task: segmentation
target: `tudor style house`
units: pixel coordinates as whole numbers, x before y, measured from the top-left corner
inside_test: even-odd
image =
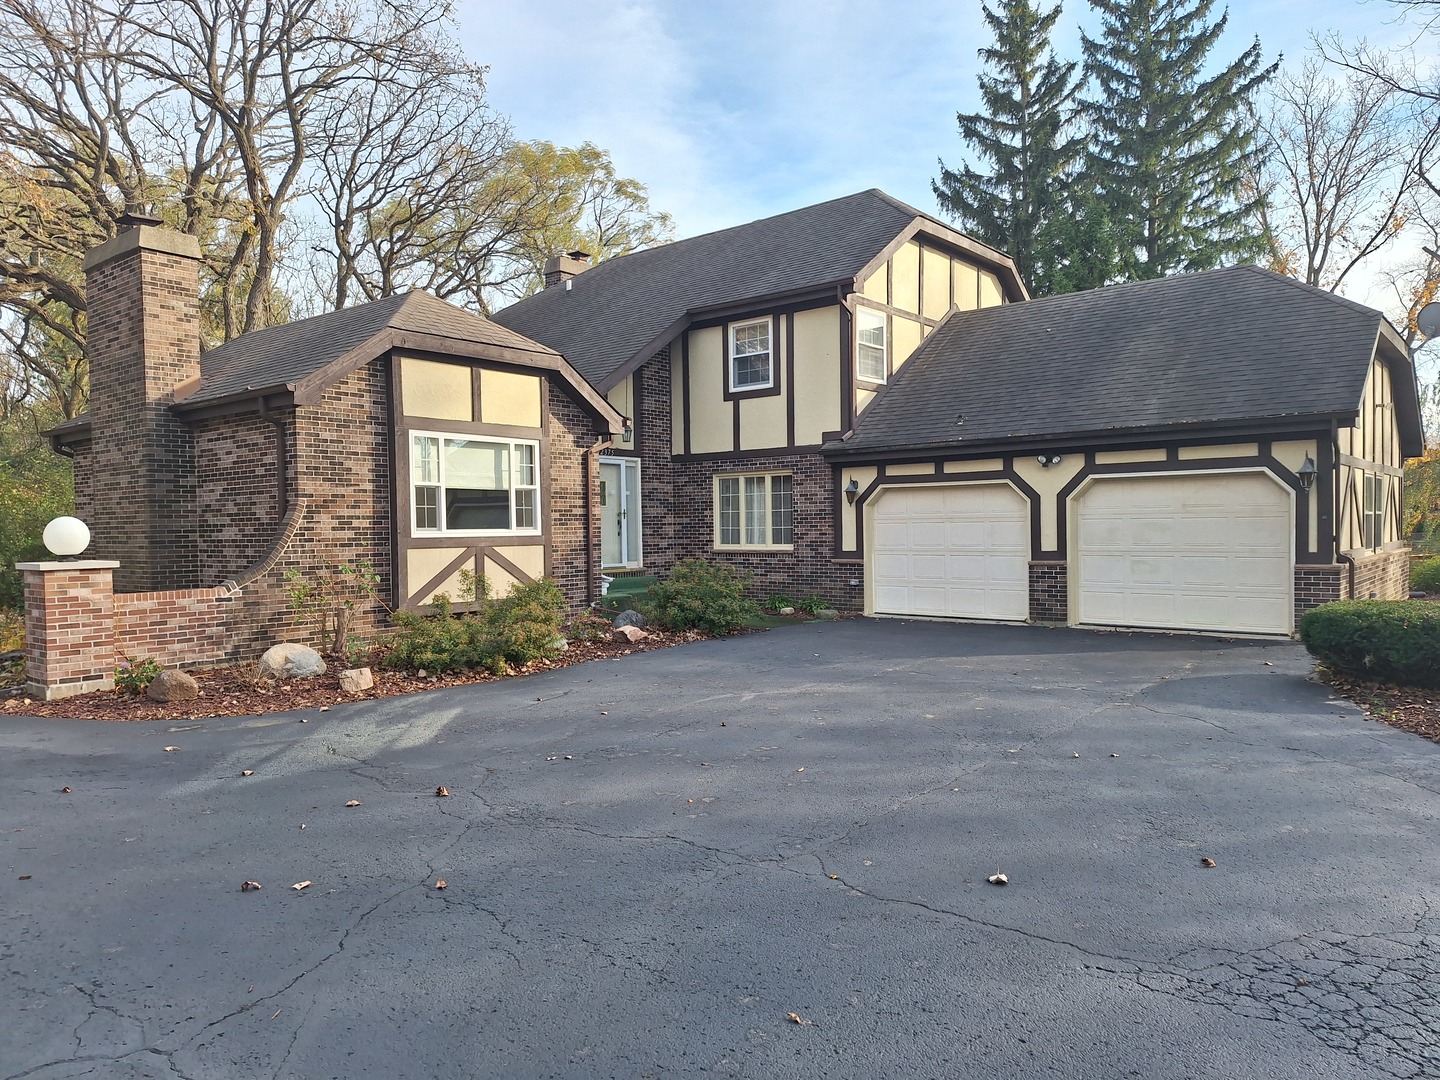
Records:
[[[602,459],[602,554],[608,570],[666,572],[679,557],[713,558],[753,572],[757,593],[821,594],[837,606],[870,614],[1289,635],[1303,609],[1346,596],[1404,597],[1407,559],[1400,528],[1402,459],[1422,449],[1415,375],[1405,343],[1377,311],[1248,266],[1030,302],[1009,258],[874,190],[604,262],[591,269],[576,255],[550,261],[545,290],[497,314],[496,320],[565,354],[633,425]]]
[[[246,334],[201,354],[197,241],[135,216],[121,233],[86,256],[92,410],[52,431],[55,448],[74,457],[77,513],[92,529],[89,557],[118,561],[113,582],[122,592],[156,594],[158,605],[207,603],[217,586],[226,604],[204,608],[225,624],[223,655],[250,655],[296,631],[285,573],[294,569],[315,584],[343,564],[367,564],[379,574],[381,601],[390,608],[426,606],[438,591],[458,595],[461,570],[483,573],[501,595],[515,582],[553,576],[575,608],[594,598],[600,551],[593,513],[595,450],[622,432],[622,416],[556,351],[427,295],[414,292]],[[355,625],[360,631],[385,622],[384,608],[365,607]],[[171,656],[165,641],[151,651]]]

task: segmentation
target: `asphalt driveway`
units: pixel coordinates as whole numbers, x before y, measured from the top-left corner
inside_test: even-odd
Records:
[[[160,1078],[761,1077],[1364,1077],[1440,1075],[1440,918],[1427,899],[1440,894],[1440,747],[1362,718],[1311,681],[1299,647],[1058,630],[853,621],[780,630],[485,685],[307,713],[173,725],[0,718],[0,1078]]]

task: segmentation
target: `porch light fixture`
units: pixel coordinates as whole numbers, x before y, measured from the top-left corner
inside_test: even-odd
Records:
[[[632,419],[628,416],[623,418],[622,439],[622,443],[629,444],[632,442],[634,429]]]
[[[1045,468],[1061,463],[1062,459],[1061,455],[1056,454],[1052,455],[1042,454],[1037,456],[1038,462]]]
[[[859,492],[859,488],[858,479],[852,477],[849,482],[843,490],[848,504],[853,505]]]
[[[61,516],[50,521],[43,530],[42,539],[45,546],[55,556],[62,558],[78,556],[89,545],[91,537],[89,529],[84,522],[74,516]]]
[[[1318,471],[1316,465],[1308,452],[1297,474],[1298,482],[1301,490],[1308,493],[1313,485]]]

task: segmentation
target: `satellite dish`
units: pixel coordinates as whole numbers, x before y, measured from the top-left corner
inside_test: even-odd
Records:
[[[1427,339],[1440,337],[1440,302],[1431,302],[1423,307],[1417,314],[1416,323],[1419,330]]]

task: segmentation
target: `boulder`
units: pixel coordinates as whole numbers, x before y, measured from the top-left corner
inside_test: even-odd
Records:
[[[314,678],[325,673],[327,669],[325,662],[318,652],[306,645],[295,643],[280,643],[269,648],[262,656],[259,663],[261,677],[281,680]]]
[[[371,670],[367,667],[343,670],[339,676],[339,686],[342,691],[349,693],[358,693],[370,689],[375,685]]]
[[[834,620],[839,618],[839,614],[838,610],[829,608],[821,608],[814,611],[814,618],[818,620]]]
[[[625,625],[614,628],[613,633],[615,640],[623,640],[633,644],[650,636],[648,632],[635,625]]]
[[[627,609],[616,616],[612,624],[617,629],[628,626],[643,628],[649,623],[642,613],[632,609]]]
[[[779,609],[778,613],[782,616],[793,616],[797,610],[792,606],[784,606]]]
[[[199,695],[199,688],[196,680],[189,675],[179,670],[164,670],[147,687],[146,696],[151,700],[161,704],[195,700]]]

